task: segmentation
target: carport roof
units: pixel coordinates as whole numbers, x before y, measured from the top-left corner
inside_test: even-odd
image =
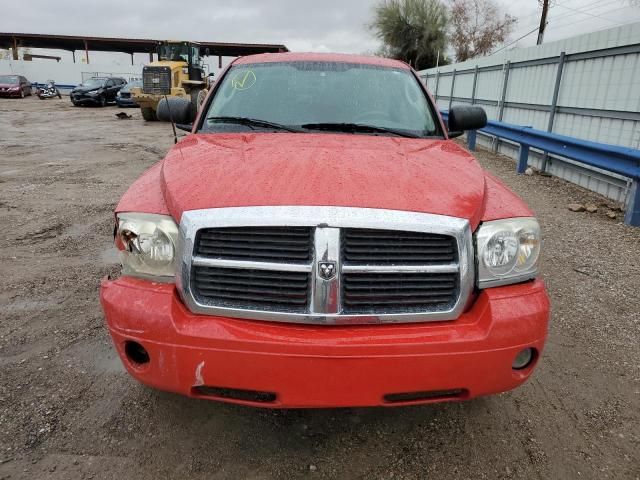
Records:
[[[73,51],[77,50],[104,51],[130,53],[148,53],[155,52],[159,40],[153,39],[138,39],[80,36],[20,33],[0,33],[0,48],[25,47],[55,49]],[[288,52],[286,45],[276,44],[223,43],[217,42],[197,42],[201,48],[201,55],[205,54],[205,49],[209,48],[209,54],[213,56],[225,56],[234,57],[263,53]]]

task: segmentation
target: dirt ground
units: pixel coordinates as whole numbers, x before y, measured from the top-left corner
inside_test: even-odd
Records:
[[[98,299],[99,280],[112,269],[116,258],[112,249],[112,209],[129,184],[167,151],[173,142],[168,124],[144,124],[138,110],[128,110],[133,120],[117,120],[118,108],[73,108],[68,99],[41,101],[33,97],[25,100],[0,99],[0,416],[0,479],[97,479],[350,478],[375,479],[469,478],[640,479],[640,232],[605,216],[607,200],[556,179],[539,176],[516,176],[513,161],[481,152],[480,161],[521,195],[537,213],[544,231],[543,269],[552,301],[553,315],[547,349],[533,379],[514,392],[464,403],[400,408],[274,411],[233,406],[158,392],[138,384],[124,372],[105,329]],[[601,210],[595,214],[569,212],[565,205],[576,201],[597,203]]]

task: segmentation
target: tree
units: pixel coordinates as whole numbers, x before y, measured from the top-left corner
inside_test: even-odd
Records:
[[[374,8],[374,20],[370,26],[375,31],[376,35],[383,43],[379,54],[404,61],[410,64],[418,70],[430,68],[436,65],[438,55],[443,58],[446,45],[447,11],[445,5],[438,0],[383,0]]]
[[[450,12],[451,35],[450,40],[455,53],[456,61],[459,62],[491,53],[495,46],[504,42],[512,31],[518,19],[508,14],[502,15],[494,0],[453,0],[451,5]]]

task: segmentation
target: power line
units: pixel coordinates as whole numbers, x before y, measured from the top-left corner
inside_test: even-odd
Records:
[[[534,33],[538,31],[539,27],[535,27],[534,29],[522,36],[507,45],[502,47],[497,50],[493,51],[490,55],[492,55],[501,51],[516,43],[521,40]]]
[[[590,3],[581,8],[582,11],[587,11],[592,10],[615,3],[619,3],[621,0],[610,0],[606,2],[597,1]],[[558,16],[552,16],[550,20],[556,21],[565,18],[572,17],[572,13],[567,12]],[[534,25],[538,23],[538,18],[533,22],[529,22],[523,25],[520,29],[515,31],[516,34],[519,31]],[[538,17],[539,13],[537,11],[535,14],[529,15],[522,18],[528,18],[534,16]],[[563,6],[556,3],[551,5],[550,6],[550,11],[553,6],[556,5]]]
[[[590,18],[583,18],[585,19],[578,20],[573,22],[565,23],[558,25],[554,23],[554,27],[556,27],[556,28],[569,26],[584,22],[590,20]],[[629,8],[629,6],[624,6],[616,9],[610,10],[609,9],[609,13]],[[619,25],[624,25],[628,23],[632,23],[638,20],[636,19],[626,23],[622,23]],[[555,20],[551,18],[550,22],[555,22]]]
[[[560,7],[585,15],[591,16],[591,17],[600,19],[612,22],[619,25],[622,25],[623,23],[598,15],[587,12],[580,9],[577,9],[558,4]],[[625,8],[627,7],[622,7]]]

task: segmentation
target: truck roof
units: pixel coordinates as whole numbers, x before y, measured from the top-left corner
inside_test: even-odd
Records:
[[[304,53],[284,52],[282,53],[268,53],[245,56],[237,59],[233,64],[240,65],[261,63],[284,62],[306,61],[319,62],[335,62],[365,64],[393,68],[410,69],[409,65],[403,62],[398,60],[381,57],[350,54],[324,53]]]

